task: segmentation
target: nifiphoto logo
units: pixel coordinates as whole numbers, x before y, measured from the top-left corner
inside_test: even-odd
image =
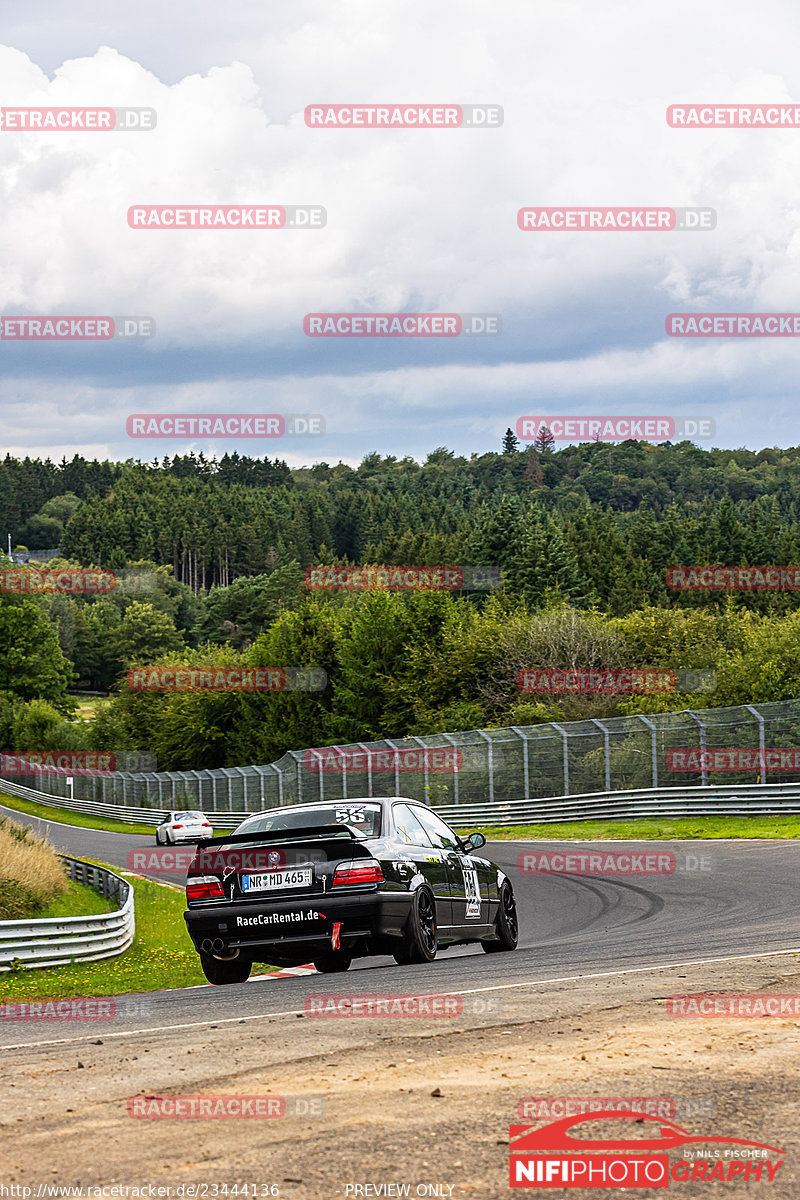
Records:
[[[783,1164],[784,1151],[769,1144],[718,1134],[695,1134],[661,1115],[635,1114],[628,1107],[565,1116],[540,1127],[519,1124],[509,1126],[510,1149],[509,1182],[511,1187],[580,1188],[628,1189],[633,1188],[669,1188],[673,1182],[773,1181]],[[671,1163],[670,1154],[684,1155]]]
[[[504,114],[502,106],[495,104],[364,103],[360,104],[309,104],[304,111],[305,124],[311,129],[437,129],[498,128],[503,124]]]

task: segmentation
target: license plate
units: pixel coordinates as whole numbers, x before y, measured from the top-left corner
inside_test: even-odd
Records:
[[[268,891],[311,886],[313,878],[313,867],[299,869],[281,870],[260,874],[242,875],[242,892],[258,891]]]

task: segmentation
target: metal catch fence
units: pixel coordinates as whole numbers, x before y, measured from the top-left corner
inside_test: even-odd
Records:
[[[210,812],[237,814],[316,799],[330,800],[400,794],[440,807],[499,804],[553,797],[652,789],[800,782],[800,699],[770,703],[466,731],[289,752],[272,764],[203,770],[76,775],[70,778],[45,772],[13,778],[15,783],[55,797],[69,798],[71,807],[96,804],[138,811],[136,819],[146,818],[146,811],[195,808]]]

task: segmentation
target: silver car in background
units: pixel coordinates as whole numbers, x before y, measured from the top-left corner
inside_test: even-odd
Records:
[[[195,842],[213,836],[213,829],[205,814],[199,811],[171,811],[157,828],[155,838],[156,845],[172,845],[182,842]]]

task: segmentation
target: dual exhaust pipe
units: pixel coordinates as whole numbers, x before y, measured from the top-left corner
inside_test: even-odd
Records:
[[[204,953],[210,954],[212,953],[219,954],[223,952],[225,948],[224,941],[220,938],[213,939],[207,938],[201,942],[201,948]]]

